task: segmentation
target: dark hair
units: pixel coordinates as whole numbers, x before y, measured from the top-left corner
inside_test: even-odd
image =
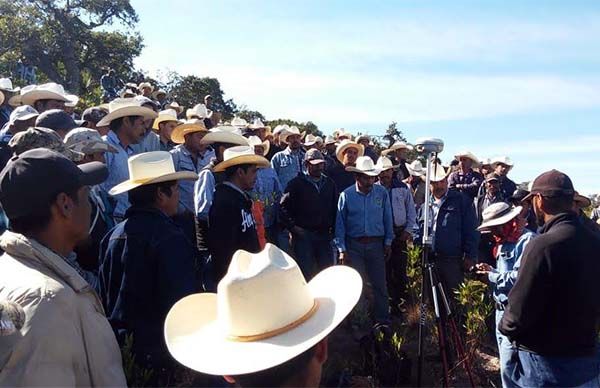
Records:
[[[135,121],[138,117],[142,117],[140,116],[127,116],[125,117],[121,117],[114,119],[110,122],[109,127],[111,131],[115,132],[119,129],[120,129],[123,123],[123,120],[127,117],[129,118],[130,122]]]
[[[9,228],[11,231],[25,235],[35,233],[44,229],[48,226],[52,218],[51,209],[52,204],[55,202],[59,194],[64,192],[69,197],[77,204],[78,200],[77,193],[82,186],[77,186],[76,188],[72,188],[60,191],[60,192],[53,195],[44,203],[38,204],[34,210],[32,207],[32,211],[30,214],[13,219],[9,219]]]
[[[232,376],[240,387],[280,387],[294,377],[305,371],[310,361],[314,357],[316,350],[316,346],[313,347],[288,361],[282,364],[269,369],[249,374]]]
[[[178,183],[175,179],[170,181],[168,181],[145,185],[140,186],[129,191],[128,194],[129,201],[132,206],[145,207],[149,207],[154,205],[158,196],[158,192],[161,191],[169,197],[173,194],[173,186]]]
[[[566,195],[546,196],[542,196],[543,200],[543,207],[546,213],[554,215],[555,214],[572,211],[573,201],[574,196],[572,195]]]
[[[227,168],[226,168],[224,172],[226,179],[229,179],[234,176],[236,172],[238,169],[242,169],[246,174],[248,170],[252,165],[253,164],[240,164],[238,165],[231,166]]]

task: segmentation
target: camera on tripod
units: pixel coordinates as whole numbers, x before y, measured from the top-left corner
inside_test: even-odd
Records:
[[[424,137],[422,138],[418,138],[415,143],[414,148],[418,153],[423,153],[427,154],[434,153],[441,153],[444,147],[444,143],[441,139],[435,138]]]

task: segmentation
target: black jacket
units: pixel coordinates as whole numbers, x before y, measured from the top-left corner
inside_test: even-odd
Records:
[[[340,193],[349,187],[355,184],[355,178],[354,173],[345,170],[345,166],[336,159],[333,164],[332,163],[326,171],[326,175],[331,178],[334,182],[338,193]]]
[[[594,354],[600,322],[600,236],[585,227],[574,213],[564,213],[556,216],[541,229],[542,234],[531,241],[525,249],[517,281],[509,295],[508,306],[500,323],[500,331],[522,348],[542,355],[561,356],[581,356]]]
[[[320,186],[320,190],[315,186],[305,174],[301,174],[289,182],[287,187],[281,200],[281,205],[279,209],[279,216],[282,223],[289,229],[296,226],[312,231],[326,233],[332,233],[335,224],[337,208],[337,202],[338,194],[334,182],[328,177],[323,174]]]
[[[252,214],[252,202],[250,198],[225,182],[217,185],[215,191],[213,202],[209,212],[208,244],[213,270],[215,284],[219,282],[226,273],[233,254],[239,249],[255,253],[260,252],[260,247],[254,218]]]

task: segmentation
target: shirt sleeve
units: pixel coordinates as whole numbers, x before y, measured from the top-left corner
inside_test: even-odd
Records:
[[[384,200],[384,220],[383,218],[384,226],[384,246],[391,246],[394,237],[393,226],[392,214],[390,197],[391,196],[387,195],[387,189],[385,195],[383,196]]]
[[[194,186],[194,202],[196,217],[201,220],[208,220],[208,215],[210,207],[211,207],[215,188],[215,182],[213,174],[208,169],[201,172],[199,177]]]
[[[407,221],[406,224],[406,229],[409,233],[413,234],[417,226],[416,219],[416,209],[412,193],[410,189],[406,188],[405,191],[405,204]]]
[[[344,192],[342,192],[339,197],[337,207],[336,223],[335,232],[335,241],[336,246],[341,253],[346,251],[345,240],[346,206],[346,197]]]
[[[473,260],[477,258],[477,254],[479,241],[479,234],[477,230],[477,216],[476,218],[474,207],[472,203],[465,194],[461,194],[463,197],[462,211],[463,211],[462,223],[463,251],[465,256]]]

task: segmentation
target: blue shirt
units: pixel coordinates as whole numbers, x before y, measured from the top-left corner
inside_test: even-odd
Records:
[[[282,189],[277,175],[274,169],[269,167],[258,169],[256,181],[253,189],[250,193],[251,198],[256,201],[257,200],[263,203],[264,207],[263,219],[265,227],[272,227],[275,223],[279,202],[282,196]]]
[[[117,149],[116,153],[105,152],[106,164],[109,172],[109,176],[104,182],[99,185],[101,189],[107,192],[118,184],[129,179],[128,162],[128,158],[135,154],[134,150],[131,146],[123,147],[117,135],[113,131],[109,131],[109,133],[103,138],[109,143]],[[123,218],[126,211],[130,206],[127,192],[113,196],[116,202],[113,213],[113,217]]]
[[[379,185],[374,185],[368,194],[361,193],[356,184],[349,187],[341,193],[338,202],[338,209],[336,222],[335,239],[336,246],[340,252],[346,251],[345,241],[346,237],[354,238],[361,237],[384,237],[384,245],[390,246],[394,237],[393,230],[391,206],[388,193],[386,189]]]
[[[214,156],[214,152],[211,150],[206,150],[203,156],[199,155],[195,164],[191,154],[187,149],[184,144],[180,144],[170,151],[171,153],[176,171],[190,171],[198,174],[209,162]],[[194,186],[195,182],[191,180],[179,180],[179,187],[180,195],[178,211],[180,213],[188,211],[194,213]]]
[[[198,173],[199,177],[194,186],[194,209],[196,216],[199,220],[208,221],[209,211],[213,200],[216,183],[214,175],[210,169],[206,168]]]
[[[388,192],[390,199],[392,214],[393,225],[396,227],[404,227],[404,230],[412,234],[414,233],[417,227],[416,220],[416,209],[411,191],[407,185],[401,182],[393,182],[391,188],[389,189],[382,185]],[[380,185],[379,181],[377,184]]]
[[[516,243],[504,243],[499,246],[497,253],[497,262],[496,269],[488,273],[488,278],[493,286],[493,295],[496,302],[506,305],[508,302],[508,294],[517,280],[518,271],[520,267],[523,252],[526,246],[536,234],[526,229]]]
[[[282,188],[285,189],[288,183],[300,173],[302,172],[303,153],[301,150],[293,151],[288,146],[286,149],[275,154],[271,160],[271,165],[277,174]]]
[[[149,130],[144,137],[139,143],[131,145],[132,149],[134,150],[134,154],[145,153],[143,152],[160,151],[161,149],[161,144],[159,135],[158,135],[151,130]]]

